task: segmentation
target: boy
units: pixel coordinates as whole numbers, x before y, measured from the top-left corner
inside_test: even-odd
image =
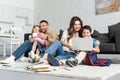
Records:
[[[86,51],[78,53],[76,57],[74,58],[76,59],[71,58],[67,60],[66,59],[66,64],[72,67],[78,65],[76,64],[80,64],[83,60],[85,60],[86,55],[88,51]],[[82,37],[85,38],[91,38],[91,33],[92,31],[90,26],[89,25],[85,25],[82,30]],[[92,52],[94,52],[99,53],[100,51],[99,46],[100,42],[98,40],[94,39],[93,40],[93,48]],[[80,54],[83,53],[85,54]],[[89,50],[89,52],[90,52],[90,51]]]

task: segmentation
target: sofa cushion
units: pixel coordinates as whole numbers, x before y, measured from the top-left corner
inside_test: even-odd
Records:
[[[110,40],[107,35],[108,34],[100,34],[96,39],[103,43],[107,43],[111,41]]]
[[[115,31],[120,30],[120,21],[119,23],[109,26],[108,25],[109,34],[109,38],[112,39],[115,37]]]
[[[100,52],[103,53],[114,53],[116,49],[115,48],[115,44],[113,43],[100,43]]]
[[[118,31],[116,31],[115,34],[115,42],[116,52],[119,53],[120,53],[120,30]]]

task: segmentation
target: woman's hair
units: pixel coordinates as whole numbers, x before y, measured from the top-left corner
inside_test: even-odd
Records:
[[[79,17],[75,16],[74,15],[71,19],[68,30],[68,36],[69,34],[68,40],[69,42],[69,38],[70,40],[73,36],[74,31],[74,27],[75,21],[79,21],[81,26],[81,29],[77,32],[79,33],[79,37],[83,36],[82,35],[81,31],[82,33],[83,22]]]
[[[34,28],[37,27],[39,27],[39,25],[33,25],[32,32],[33,33],[34,32]]]
[[[82,33],[84,29],[86,29],[90,31],[91,33],[92,31],[92,30],[90,26],[88,25],[84,25],[82,29]]]

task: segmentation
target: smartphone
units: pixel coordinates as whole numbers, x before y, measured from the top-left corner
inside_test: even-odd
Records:
[[[37,33],[33,33],[32,35],[34,39],[35,38],[37,37]]]

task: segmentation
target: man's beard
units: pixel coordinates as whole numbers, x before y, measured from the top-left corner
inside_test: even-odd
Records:
[[[46,33],[48,31],[46,30],[41,30],[43,29],[39,30],[41,33]]]

